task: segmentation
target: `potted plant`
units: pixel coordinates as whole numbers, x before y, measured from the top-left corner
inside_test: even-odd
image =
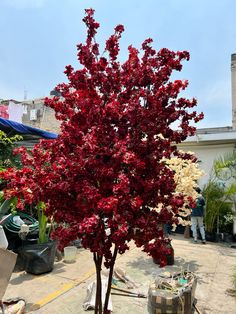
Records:
[[[39,202],[37,206],[35,215],[37,220],[33,217],[25,212],[13,210],[2,223],[5,229],[9,242],[9,248],[17,253],[18,252],[17,265],[21,270],[25,270],[30,273],[39,274],[51,271],[53,266],[56,248],[56,242],[50,240],[50,236],[51,224],[48,224],[49,218],[44,214],[45,206],[44,202]],[[17,199],[13,198],[9,200],[5,200],[0,207],[0,218],[10,210],[12,205],[15,209]],[[16,217],[20,220],[26,221],[29,223],[21,225],[16,223],[15,219]]]
[[[51,224],[48,224],[49,219],[45,214],[45,205],[43,202],[39,202],[36,207],[37,211],[38,221],[38,243],[23,246],[19,251],[19,253],[24,261],[24,268],[26,272],[31,273],[37,275],[44,273],[50,272],[53,268],[56,251],[56,241],[51,241],[50,236]]]
[[[205,186],[203,190],[203,194],[206,200],[205,215],[205,220],[204,218],[206,234],[206,239],[207,241],[216,242],[218,241],[217,230],[217,223],[219,215],[220,210],[223,205],[222,198],[223,200],[224,192],[223,187],[219,186],[216,182],[209,181],[207,185]]]
[[[37,199],[31,199],[27,198],[26,194],[33,196],[34,194],[30,188],[30,186],[24,187],[22,185],[18,188],[16,193],[8,193],[8,190],[11,180],[4,175],[9,171],[12,173],[16,173],[21,171],[23,159],[20,158],[18,154],[13,154],[13,149],[16,147],[15,142],[19,141],[23,138],[18,135],[9,138],[4,132],[0,131],[0,188],[5,190],[0,192],[0,222],[2,221],[5,227],[5,231],[8,231],[12,241],[9,241],[9,248],[17,252],[24,265],[25,271],[38,274],[52,270],[56,248],[56,243],[49,238],[50,230],[48,226],[48,219],[45,214],[45,204]],[[31,235],[32,231],[36,231],[36,233],[33,244],[29,244],[27,237],[22,241],[18,236],[21,227],[14,222],[14,218],[18,216],[20,218],[28,220],[28,224],[24,227],[25,229],[23,233],[29,231],[28,236]],[[28,214],[26,209],[28,205],[38,204],[35,206],[36,212]],[[13,230],[13,232],[6,230],[8,223]],[[2,220],[3,216],[9,213],[12,212],[3,220]],[[18,148],[20,151],[25,148]],[[27,172],[23,172],[27,177]],[[17,211],[20,207],[21,211]]]
[[[232,168],[235,168],[236,155],[234,151],[231,155],[219,158],[215,160],[213,166],[210,177],[209,182],[205,186],[203,192],[206,202],[205,215],[205,219],[206,239],[209,241],[217,241],[219,237],[220,231],[223,233],[224,229],[223,225],[225,220],[225,216],[232,215],[233,200],[234,201],[233,197],[236,192],[236,186],[233,180],[233,173]]]

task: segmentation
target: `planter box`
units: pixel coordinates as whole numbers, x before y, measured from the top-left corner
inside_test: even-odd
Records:
[[[21,259],[23,263],[24,270],[28,273],[34,274],[37,275],[45,273],[52,271],[54,263],[55,256],[57,244],[55,241],[50,241],[50,242],[39,244],[26,245],[19,249],[19,254]]]

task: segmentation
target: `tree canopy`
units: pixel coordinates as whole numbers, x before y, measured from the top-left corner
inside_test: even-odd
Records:
[[[128,59],[123,63],[118,62],[119,50],[119,41],[124,30],[122,25],[116,26],[113,33],[105,44],[105,50],[100,56],[99,45],[94,39],[100,24],[94,20],[94,10],[88,9],[83,20],[87,28],[87,38],[85,43],[77,46],[77,54],[80,65],[78,70],[70,65],[66,66],[67,83],[58,84],[57,89],[61,96],[46,100],[45,104],[54,109],[57,119],[61,121],[61,131],[57,139],[49,141],[42,140],[39,144],[35,145],[31,153],[22,148],[18,151],[22,157],[23,168],[19,170],[11,169],[4,175],[9,183],[6,192],[7,197],[17,196],[22,207],[26,203],[42,201],[46,204],[46,213],[54,218],[59,226],[55,232],[55,236],[59,237],[62,244],[78,237],[82,239],[82,245],[94,253],[95,263],[101,263],[103,256],[107,267],[113,265],[117,252],[124,253],[129,247],[129,242],[133,239],[138,247],[145,245],[145,250],[149,251],[153,245],[150,241],[155,239],[155,244],[159,251],[159,257],[164,262],[166,240],[163,236],[163,224],[176,222],[175,214],[185,201],[183,195],[175,193],[174,171],[167,166],[163,159],[181,155],[185,159],[192,159],[191,154],[179,153],[176,145],[195,133],[195,127],[191,126],[191,121],[197,122],[204,116],[191,109],[196,106],[196,100],[177,96],[189,83],[185,80],[169,81],[173,71],[181,71],[183,60],[189,60],[189,53],[185,51],[171,51],[165,48],[157,51],[152,47],[152,39],[148,38],[143,43],[140,51],[132,46],[128,46]],[[179,122],[179,129],[174,129],[173,122]]]

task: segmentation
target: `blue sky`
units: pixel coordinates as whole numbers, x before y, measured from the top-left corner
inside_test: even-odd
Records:
[[[174,50],[188,50],[191,55],[190,62],[185,62],[182,72],[178,73],[178,79],[188,79],[190,84],[186,93],[188,97],[196,97],[198,101],[198,111],[204,111],[205,119],[197,126],[202,127],[224,126],[231,125],[231,79],[230,62],[231,54],[236,52],[236,27],[235,20],[236,4],[235,0],[131,0],[0,0],[0,10],[1,14],[0,25],[1,42],[0,55],[0,98],[23,100],[25,88],[27,92],[27,96],[31,99],[48,95],[51,89],[59,83],[66,81],[63,73],[65,65],[70,64],[76,67],[76,44],[85,40],[85,28],[82,20],[85,8],[93,7],[96,11],[96,18],[101,24],[97,40],[101,45],[112,32],[115,25],[122,24],[126,27],[121,42],[121,61],[125,59],[128,45],[133,44],[138,49],[144,39],[150,37],[154,38],[154,47],[158,49],[165,47]]]

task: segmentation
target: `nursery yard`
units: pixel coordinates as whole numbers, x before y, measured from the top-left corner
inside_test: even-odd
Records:
[[[123,255],[118,257],[116,266],[124,270],[135,282],[140,284],[139,288],[132,290],[147,294],[149,285],[158,274],[165,271],[175,272],[184,268],[194,272],[198,279],[196,292],[197,306],[201,314],[212,314],[224,313],[227,314],[232,314],[236,313],[236,298],[230,296],[226,294],[226,290],[232,288],[232,277],[233,269],[236,264],[236,249],[220,243],[194,244],[188,239],[184,239],[182,235],[175,235],[172,242],[175,252],[175,264],[164,268],[160,268],[152,262],[152,259],[138,249],[132,246],[130,250]],[[73,314],[86,313],[83,309],[82,305],[86,295],[86,291],[88,284],[94,280],[95,269],[94,269],[92,256],[89,251],[78,249],[76,264],[67,264],[62,261],[56,262],[52,273],[39,276],[30,275],[23,272],[15,272],[13,274],[4,299],[16,297],[23,297],[27,303],[27,313],[31,313],[40,314],[44,313],[57,314],[64,314],[71,313]],[[113,311],[114,314],[130,314],[134,313],[139,314],[148,313],[147,308],[147,299],[138,298],[116,295],[112,295]]]

